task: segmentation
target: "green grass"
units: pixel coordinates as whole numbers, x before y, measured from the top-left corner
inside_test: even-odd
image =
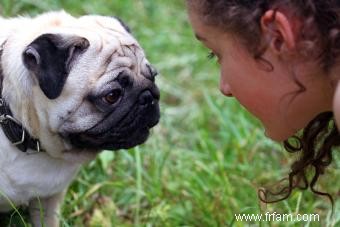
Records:
[[[96,159],[82,169],[68,191],[60,219],[63,226],[201,226],[247,226],[251,223],[234,221],[234,214],[275,212],[280,213],[316,213],[321,215],[321,223],[252,223],[256,226],[340,226],[339,173],[340,160],[338,156],[318,187],[332,194],[336,201],[334,216],[330,219],[330,203],[324,198],[315,196],[310,192],[296,192],[287,200],[279,203],[266,205],[259,202],[256,191],[261,187],[271,185],[287,175],[290,163],[296,158],[284,151],[281,146],[264,137],[261,125],[234,100],[223,97],[218,90],[219,71],[216,62],[207,60],[208,52],[194,39],[186,17],[183,0],[99,0],[93,1],[67,0],[0,0],[0,12],[5,16],[13,16],[19,14],[35,14],[47,10],[64,8],[75,15],[90,14],[99,14],[119,16],[130,25],[135,36],[144,48],[149,59],[161,73],[157,80],[161,91],[161,120],[146,144],[128,151],[104,152]]]

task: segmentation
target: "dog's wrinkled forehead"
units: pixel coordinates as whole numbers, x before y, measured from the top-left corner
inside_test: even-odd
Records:
[[[79,29],[82,34],[78,35],[83,36],[89,40],[90,46],[88,51],[92,54],[96,54],[96,61],[99,65],[104,65],[104,69],[106,66],[106,71],[109,71],[115,68],[123,67],[134,68],[137,74],[138,75],[148,63],[143,50],[136,39],[132,35],[129,28],[119,19],[114,17],[94,16],[84,16],[79,19]]]
[[[120,19],[113,17],[95,16],[92,15],[88,16],[84,16],[79,18],[77,23],[78,29],[71,28],[72,32],[79,31],[79,36],[82,36],[88,39],[90,43],[89,52],[94,51],[97,55],[97,61],[102,63],[106,61],[109,68],[123,66],[129,67],[132,65],[136,66],[137,71],[140,71],[143,64],[148,63],[143,50],[136,39],[132,35],[129,28]],[[120,64],[123,60],[124,64]]]

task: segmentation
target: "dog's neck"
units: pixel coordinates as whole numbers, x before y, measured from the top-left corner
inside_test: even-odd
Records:
[[[19,121],[13,117],[9,106],[3,98],[2,96],[3,82],[4,77],[2,67],[2,55],[3,51],[6,41],[0,45],[0,125],[4,133],[11,142],[16,147],[23,152],[33,151],[34,153],[43,151],[40,146],[40,141],[37,139],[32,137]]]

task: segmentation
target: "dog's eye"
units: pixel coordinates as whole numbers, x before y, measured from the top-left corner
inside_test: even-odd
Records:
[[[118,101],[122,94],[122,91],[119,89],[115,89],[113,90],[105,96],[103,97],[104,101],[111,105],[116,103]]]

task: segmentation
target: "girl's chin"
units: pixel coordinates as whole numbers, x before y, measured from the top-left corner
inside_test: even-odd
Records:
[[[265,133],[264,131],[265,136],[274,141],[278,142],[282,142],[288,139],[294,135],[296,133],[291,133],[275,132],[271,131],[267,129],[265,129]]]

